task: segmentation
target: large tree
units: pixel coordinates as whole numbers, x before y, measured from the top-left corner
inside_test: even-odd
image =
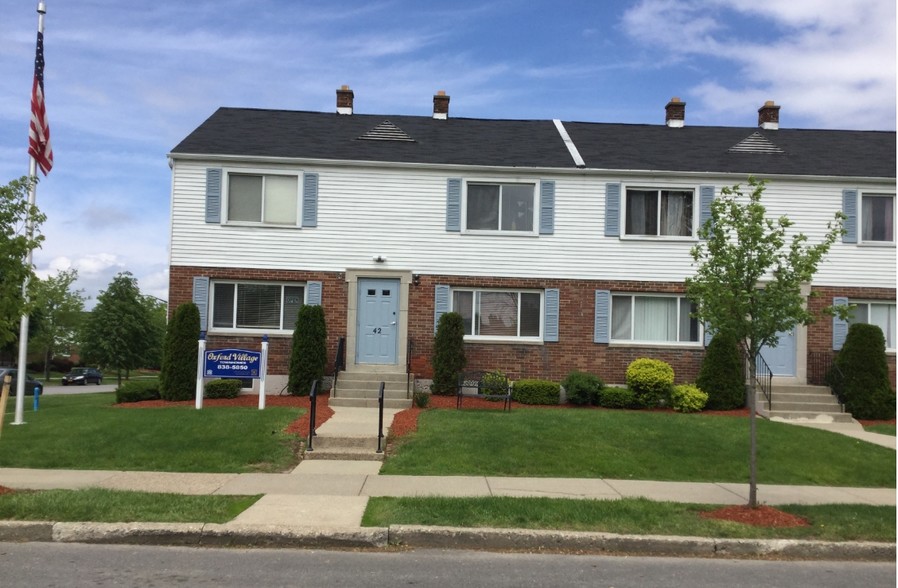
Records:
[[[41,352],[44,359],[44,378],[49,380],[50,364],[52,359],[58,351],[66,350],[76,343],[76,338],[83,315],[85,298],[83,290],[71,288],[77,278],[77,270],[72,269],[60,272],[43,280],[34,280],[34,300],[36,307],[41,313],[36,334],[29,339],[31,347]]]
[[[694,277],[686,280],[687,295],[696,303],[695,316],[714,332],[736,340],[748,360],[749,374],[747,394],[750,413],[749,506],[757,507],[756,426],[756,394],[754,390],[757,358],[764,346],[777,346],[779,332],[790,330],[797,324],[808,325],[816,318],[809,310],[802,289],[809,285],[821,261],[842,233],[842,212],[837,212],[833,221],[828,222],[822,241],[812,245],[804,234],[792,231],[793,223],[788,217],[768,218],[761,200],[765,187],[765,181],[750,177],[746,191],[739,185],[722,189],[720,196],[712,202],[710,217],[698,231],[702,241],[690,251],[697,269]]]
[[[149,350],[158,343],[147,339],[146,334],[153,331],[153,318],[144,297],[140,293],[137,281],[129,272],[121,272],[112,280],[107,289],[98,295],[97,304],[87,319],[83,334],[82,354],[86,360],[117,371],[118,384],[121,385],[122,369],[127,371],[139,367],[145,362]]]
[[[33,296],[23,297],[23,284],[30,284],[29,291],[33,285],[34,277],[33,266],[25,262],[27,254],[40,246],[43,236],[38,233],[38,229],[45,219],[45,215],[27,201],[33,180],[23,177],[4,186],[0,186],[0,345],[5,345],[17,339],[20,317],[33,308]],[[32,231],[28,230],[29,219]]]

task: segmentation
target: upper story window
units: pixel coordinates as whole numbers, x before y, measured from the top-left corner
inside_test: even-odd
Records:
[[[525,183],[474,183],[468,182],[466,188],[465,211],[465,228],[469,231],[484,231],[534,233],[536,203],[535,194],[535,184]]]
[[[860,302],[852,300],[849,302],[854,306],[847,321],[849,325],[856,323],[873,324],[880,327],[884,335],[886,342],[886,348],[892,351],[896,349],[896,303],[892,302]]]
[[[505,339],[512,338],[542,340],[543,293],[536,291],[489,290],[452,290],[452,310],[460,314],[463,318],[466,337],[490,339]]]
[[[252,223],[296,226],[298,222],[299,185],[297,175],[256,174],[230,172],[228,176],[227,201],[227,222]]]
[[[695,309],[694,303],[684,296],[670,296],[624,295],[614,294],[612,298],[611,317],[611,341],[645,342],[650,343],[700,343],[700,328],[698,320],[690,315]]]
[[[894,204],[895,196],[886,194],[863,194],[861,205],[861,241],[866,242],[872,242],[895,243],[894,233],[895,211]]]
[[[624,222],[625,236],[693,237],[694,220],[694,190],[683,190],[628,188],[626,192]]]
[[[213,281],[211,297],[212,306],[210,314],[213,329],[235,329],[289,331],[294,328],[299,309],[305,302],[305,285],[292,283],[286,284],[243,282]]]

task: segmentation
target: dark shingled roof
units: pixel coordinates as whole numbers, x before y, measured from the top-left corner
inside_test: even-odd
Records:
[[[378,162],[557,168],[575,168],[575,164],[551,120],[505,120],[450,118],[446,121],[419,116],[350,114],[235,108],[221,108],[172,150],[173,157],[179,154],[245,156]],[[563,123],[588,168],[612,170],[647,170],[681,172],[713,172],[768,175],[775,174],[895,178],[896,167],[896,136],[895,132],[785,129],[763,130],[758,128],[640,125],[574,122]],[[387,121],[411,139],[400,141],[362,139]],[[773,146],[772,152],[752,152],[754,146]]]

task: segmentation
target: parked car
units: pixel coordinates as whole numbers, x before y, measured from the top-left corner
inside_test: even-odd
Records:
[[[98,385],[102,384],[102,374],[97,368],[73,368],[70,372],[64,375],[62,379],[62,384],[65,386],[70,384],[77,385],[85,385],[92,382]]]
[[[17,387],[17,369],[9,367],[0,367],[0,384],[1,386],[7,374],[8,374],[12,377],[9,394],[13,397],[16,393]],[[42,395],[43,391],[43,384],[39,381],[35,380],[31,375],[26,372],[25,387],[24,392],[26,396],[32,396],[36,387],[38,390],[38,396]]]

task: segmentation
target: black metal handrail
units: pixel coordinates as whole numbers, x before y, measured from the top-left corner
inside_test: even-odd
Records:
[[[765,397],[768,405],[768,410],[772,410],[772,381],[773,375],[769,366],[759,352],[755,359],[755,380]]]
[[[407,343],[406,364],[406,368],[407,380],[406,387],[407,399],[410,398],[410,390],[414,389],[409,385],[413,383],[411,379],[412,376],[411,361],[414,344],[413,340],[410,336]]]
[[[383,453],[382,443],[384,438],[383,429],[384,399],[385,382],[380,382],[378,398],[378,409],[379,413],[378,422],[378,440],[376,453]]]
[[[318,380],[314,380],[312,384],[309,398],[310,404],[310,416],[308,440],[306,450],[308,452],[314,451],[313,446],[313,439],[316,435],[315,428],[315,423],[317,415],[317,398]]]
[[[345,358],[345,337],[339,337],[335,358],[332,392],[335,396],[337,386],[338,376],[340,371],[345,371],[346,367]]]

